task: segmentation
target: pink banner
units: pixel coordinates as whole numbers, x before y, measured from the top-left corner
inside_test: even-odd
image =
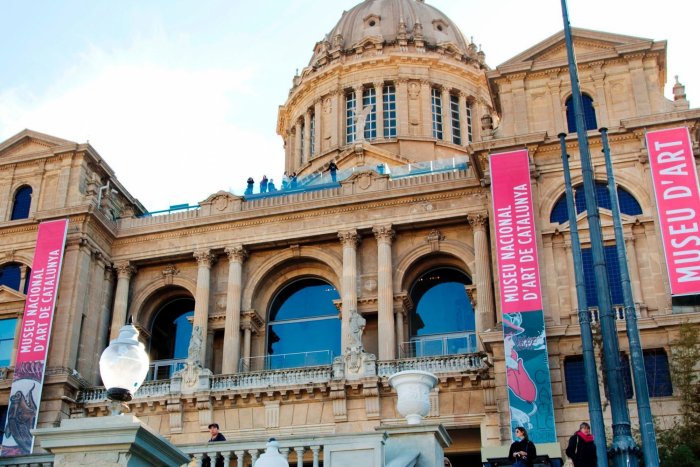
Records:
[[[56,298],[67,230],[68,220],[60,220],[40,223],[28,287],[23,318],[17,348],[14,374],[2,446],[2,456],[25,455],[32,453],[33,439],[30,430],[35,429],[41,395]]]
[[[496,237],[496,242],[501,302],[503,314],[542,310],[540,282],[529,168],[528,151],[524,149],[517,151],[490,155],[491,186],[494,216],[493,224]]]
[[[700,231],[698,219],[700,214],[700,194],[698,188],[698,177],[688,129],[683,127],[645,133],[659,219],[672,295],[687,295],[700,293]]]

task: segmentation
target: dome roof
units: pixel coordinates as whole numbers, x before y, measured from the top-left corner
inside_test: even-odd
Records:
[[[470,50],[469,45],[458,28],[444,13],[420,0],[365,0],[348,11],[345,11],[337,24],[326,37],[316,48],[310,64],[314,64],[319,56],[329,50],[337,49],[350,50],[367,39],[376,41],[378,39],[387,44],[405,41],[422,42],[429,47],[433,46],[450,45],[463,55],[471,55],[475,52]]]

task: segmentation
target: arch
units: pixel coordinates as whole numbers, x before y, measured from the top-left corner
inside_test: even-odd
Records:
[[[265,284],[263,279],[274,272],[279,272],[280,267],[291,260],[296,262],[305,261],[320,263],[328,267],[332,271],[342,271],[342,259],[337,253],[316,247],[304,246],[297,249],[287,249],[272,256],[266,260],[252,272],[243,285],[242,302],[242,310],[252,309],[253,296],[263,295],[257,298],[261,301],[267,303],[271,294],[269,291],[273,284]],[[336,273],[331,281],[327,276],[326,279],[332,282],[335,287],[339,289],[339,279]],[[260,290],[267,291],[261,294]],[[326,277],[322,273],[320,277]],[[263,299],[267,295],[267,301]]]
[[[617,188],[618,199],[621,213],[632,216],[644,214],[641,205],[633,195],[619,184]],[[566,195],[564,192],[553,205],[549,212],[549,219],[550,223],[558,223],[560,224],[568,222],[568,211],[567,206]],[[596,197],[598,201],[599,207],[611,210],[611,200],[609,195],[607,183],[596,181]],[[585,202],[585,193],[580,189],[582,185],[574,185],[575,193],[574,198],[577,215],[587,210],[583,204]]]
[[[28,219],[30,213],[33,189],[30,185],[25,184],[18,187],[14,192],[10,220]]]
[[[408,273],[416,263],[436,253],[441,253],[452,257],[461,262],[465,271],[469,276],[473,276],[474,252],[473,247],[463,242],[452,240],[444,240],[439,242],[439,251],[433,251],[431,245],[425,244],[415,248],[404,255],[397,262],[393,277],[394,293],[399,293],[406,288],[405,284]]]
[[[172,284],[167,284],[164,279],[155,280],[137,294],[134,298],[129,306],[128,314],[132,316],[133,322],[145,329],[149,329],[157,305],[162,302],[163,296],[156,297],[156,293],[166,291],[166,293],[174,289],[180,289],[185,291],[194,298],[196,290],[196,282],[190,279],[177,276],[179,277],[173,277]]]
[[[31,270],[30,266],[24,264],[16,261],[11,261],[0,265],[0,284],[17,291],[26,295],[28,289]],[[21,280],[21,268],[23,265],[27,268],[23,290],[20,290]]]

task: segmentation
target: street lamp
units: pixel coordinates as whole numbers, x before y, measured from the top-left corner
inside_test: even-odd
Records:
[[[118,338],[112,341],[102,354],[99,363],[101,376],[107,391],[107,396],[113,403],[112,415],[119,415],[125,403],[132,399],[134,394],[142,384],[147,374],[149,366],[149,359],[143,344],[138,341],[138,331],[130,322],[120,329]]]

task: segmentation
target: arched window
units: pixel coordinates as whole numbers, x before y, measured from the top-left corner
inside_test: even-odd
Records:
[[[21,269],[22,265],[18,263],[8,263],[0,267],[0,285],[4,285],[14,290],[20,291],[20,288],[22,284],[21,277]],[[26,270],[25,280],[23,290],[21,290],[22,293],[26,294],[29,283],[30,269],[28,266]]]
[[[475,351],[475,320],[474,311],[464,286],[471,284],[471,279],[460,270],[449,267],[438,267],[430,270],[422,274],[411,287],[410,295],[414,305],[414,311],[411,316],[410,327],[411,342],[401,347],[402,356],[414,356],[445,355],[471,352]]]
[[[14,197],[11,216],[11,220],[28,219],[31,204],[32,192],[32,188],[26,185],[19,188],[16,192]]]
[[[188,355],[188,348],[192,330],[191,318],[194,314],[194,299],[182,297],[171,300],[163,305],[156,313],[151,328],[150,351],[150,358],[154,365],[152,379],[166,379],[170,377],[172,372],[180,368]]]
[[[586,130],[593,130],[597,129],[597,122],[592,98],[586,94],[582,94],[582,98],[584,117],[586,126]],[[568,128],[569,133],[573,133],[577,131],[576,126],[576,121],[573,103],[573,96],[570,96],[566,101],[566,112]]]
[[[279,291],[273,299],[269,309],[266,367],[272,369],[320,365],[329,365],[333,357],[340,354],[341,323],[333,301],[340,298],[335,288],[324,280],[309,277],[296,280],[288,284]],[[251,365],[252,369],[258,365]]]
[[[627,215],[638,215],[642,214],[642,210],[641,206],[635,198],[627,191],[618,185],[617,190],[620,212]],[[555,204],[550,215],[550,222],[560,224],[568,221],[568,214],[566,202],[566,196],[564,193]],[[596,197],[599,207],[611,210],[611,201],[608,188],[606,183],[596,182],[595,186],[596,192]],[[575,196],[574,195],[577,214],[586,211],[586,206],[585,193],[581,184],[574,188]]]

